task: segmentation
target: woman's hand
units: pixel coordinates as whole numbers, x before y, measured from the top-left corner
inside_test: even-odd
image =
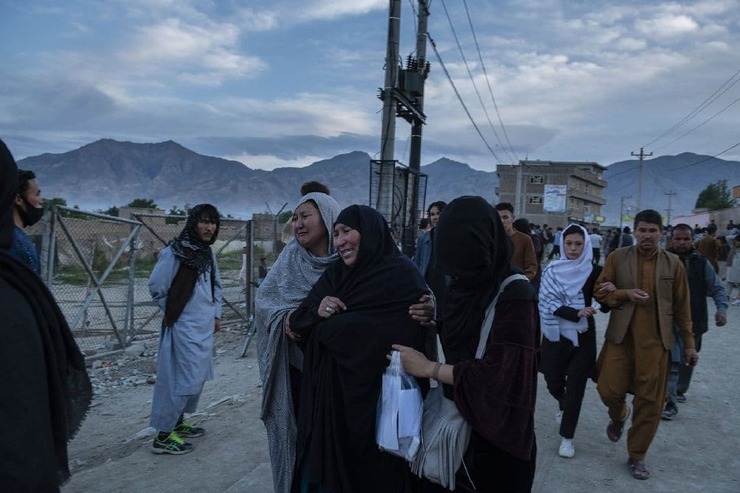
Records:
[[[412,348],[403,345],[393,344],[392,348],[399,351],[401,363],[405,371],[412,376],[424,378],[431,378],[435,370],[436,363],[430,361],[420,352]]]
[[[596,310],[592,307],[586,307],[583,309],[578,311],[578,317],[582,318],[585,317],[593,317],[594,314],[595,316]]]
[[[425,324],[433,323],[435,308],[434,300],[430,295],[426,294],[420,298],[419,303],[411,305],[409,308],[409,313],[415,321]]]
[[[598,292],[599,291],[612,292],[616,290],[617,289],[615,285],[611,282],[609,281],[604,281],[606,282],[599,283],[597,287]]]
[[[339,299],[331,296],[327,296],[323,298],[320,304],[317,312],[319,317],[324,318],[328,318],[337,313],[343,311],[347,309],[345,304]]]
[[[296,309],[292,309],[287,312],[283,319],[283,329],[285,333],[288,338],[295,342],[300,342],[301,336],[291,330],[290,325],[290,317],[295,310]]]

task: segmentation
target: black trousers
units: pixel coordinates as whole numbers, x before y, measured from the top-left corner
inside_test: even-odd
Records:
[[[542,369],[549,393],[559,402],[559,408],[563,413],[559,434],[564,438],[573,439],[579,418],[586,386],[588,379],[594,377],[595,371],[596,349],[596,335],[594,329],[590,329],[578,336],[579,347],[575,347],[570,340],[561,337],[560,341],[554,342],[543,338],[541,348]]]
[[[689,387],[690,383],[693,373],[694,367],[683,365],[685,364],[679,364],[677,388],[676,389],[678,393],[682,394],[686,393]],[[702,334],[695,334],[694,337],[697,354],[701,349]]]

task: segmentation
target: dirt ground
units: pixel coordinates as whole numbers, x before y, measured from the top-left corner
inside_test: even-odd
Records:
[[[122,355],[95,363],[91,371],[96,391],[94,402],[79,434],[70,444],[70,462],[74,476],[63,489],[63,493],[130,492],[192,492],[267,493],[272,491],[272,485],[265,430],[258,417],[260,396],[259,376],[253,345],[245,358],[239,358],[245,329],[232,326],[218,334],[215,361],[215,380],[206,384],[199,408],[191,420],[207,429],[206,436],[192,440],[196,447],[192,453],[181,456],[154,455],[148,450],[152,437],[148,424],[157,340],[139,342]],[[653,475],[647,481],[637,481],[630,476],[626,463],[626,435],[617,445],[607,440],[605,433],[608,417],[593,384],[589,383],[575,440],[576,457],[562,460],[557,454],[559,444],[558,429],[554,417],[556,406],[540,377],[536,415],[538,454],[534,491],[543,493],[654,492],[689,492],[740,493],[740,396],[740,365],[737,358],[740,339],[740,307],[729,306],[728,326],[718,328],[711,324],[709,333],[705,335],[699,363],[686,399],[675,420],[662,422],[645,462]],[[597,327],[602,335],[608,316],[598,314]],[[710,314],[715,313],[710,299]]]

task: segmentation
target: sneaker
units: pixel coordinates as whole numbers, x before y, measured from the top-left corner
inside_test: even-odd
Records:
[[[661,416],[661,420],[672,420],[678,413],[678,408],[674,402],[668,401],[665,406],[664,410]]]
[[[189,438],[195,438],[203,436],[206,433],[204,428],[194,426],[193,424],[185,420],[181,420],[176,426],[173,431],[177,433],[180,437]]]
[[[676,398],[677,402],[681,403],[685,403],[687,399],[684,393],[677,393]]]
[[[573,440],[571,439],[562,438],[559,449],[558,453],[560,457],[567,458],[573,458],[575,454],[575,448],[574,450]]]
[[[740,304],[740,298],[735,298],[731,303],[731,305],[735,306],[739,306]]]
[[[563,410],[558,410],[555,414],[555,419],[557,424],[560,425],[562,421],[563,414]]]
[[[188,453],[193,450],[193,445],[184,441],[177,433],[173,431],[164,440],[160,440],[158,436],[155,438],[151,447],[152,452],[156,454],[165,454],[180,455]]]

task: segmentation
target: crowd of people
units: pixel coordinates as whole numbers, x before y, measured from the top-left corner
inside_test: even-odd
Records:
[[[266,428],[275,493],[392,492],[443,492],[447,489],[413,473],[405,459],[380,450],[376,443],[376,408],[390,351],[398,351],[403,368],[417,383],[423,395],[437,385],[473,429],[455,478],[455,491],[524,492],[532,490],[538,449],[534,423],[538,373],[542,373],[559,428],[559,457],[575,457],[575,435],[588,380],[593,380],[605,408],[606,439],[619,442],[630,415],[633,419],[627,433],[627,470],[636,480],[651,477],[644,459],[661,421],[673,419],[685,398],[709,322],[708,296],[715,301],[714,325],[726,325],[728,304],[740,304],[740,237],[730,236],[725,290],[717,263],[723,248],[711,223],[697,240],[697,229],[683,223],[665,229],[659,212],[640,210],[631,227],[602,232],[573,223],[560,228],[532,225],[508,203],[491,204],[481,197],[466,196],[430,203],[413,259],[401,254],[383,216],[367,205],[340,206],[323,183],[305,183],[290,223],[292,238],[269,269],[262,257],[254,311],[262,394],[260,416]],[[56,491],[69,476],[67,443],[79,428],[93,396],[83,357],[52,295],[41,280],[38,253],[23,230],[43,214],[41,190],[33,172],[19,170],[4,143],[0,148],[1,168],[0,266],[5,343],[0,348],[0,362],[8,378],[2,380],[4,396],[12,396],[13,406],[4,405],[5,426],[0,443],[0,486],[3,491]],[[206,430],[191,423],[185,415],[196,411],[205,382],[212,378],[214,335],[220,328],[222,297],[218,261],[211,247],[218,238],[221,214],[213,204],[199,204],[189,210],[184,229],[161,250],[148,280],[151,297],[163,312],[150,424],[157,432],[150,446],[152,453],[179,455],[195,450],[190,440],[206,435]],[[596,312],[609,313],[605,339],[597,355]],[[726,230],[737,233],[731,221]]]

